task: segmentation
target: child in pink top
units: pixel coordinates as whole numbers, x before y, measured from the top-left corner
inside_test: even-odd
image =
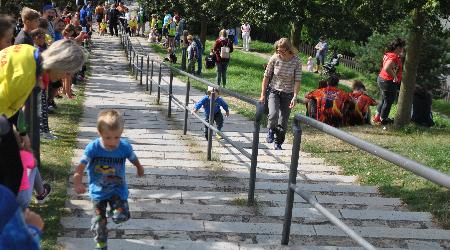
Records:
[[[23,209],[27,208],[29,205],[31,200],[34,182],[37,168],[35,168],[36,164],[35,165],[35,160],[33,154],[29,151],[21,149],[20,152],[23,168],[23,174],[21,183],[17,197],[17,201],[20,207]]]

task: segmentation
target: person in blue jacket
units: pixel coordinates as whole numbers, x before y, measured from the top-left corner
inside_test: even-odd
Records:
[[[34,250],[40,249],[40,242],[42,231],[44,224],[41,217],[37,214],[27,209],[24,213],[19,206],[14,195],[7,187],[0,185],[0,249],[17,250],[21,249]]]
[[[206,122],[209,122],[210,104],[210,96],[213,91],[214,91],[215,95],[214,116],[214,121],[219,131],[222,129],[224,120],[223,117],[220,106],[221,107],[222,107],[226,113],[225,112],[225,116],[229,117],[229,113],[228,104],[220,97],[219,93],[220,94],[218,90],[213,88],[209,86],[207,91],[207,95],[204,96],[194,105],[193,112],[198,112],[198,111],[202,106],[204,109],[204,113]],[[208,140],[208,128],[206,125],[204,131],[206,139]],[[218,134],[216,136],[219,141],[222,137]]]

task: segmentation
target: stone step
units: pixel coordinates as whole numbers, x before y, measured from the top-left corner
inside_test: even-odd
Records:
[[[159,139],[146,139],[145,141],[139,140],[141,141],[132,140],[128,139],[129,142],[133,144],[133,149],[139,151],[166,152],[186,152],[188,148],[199,149],[203,149],[203,150],[207,148],[207,141],[194,143],[188,140],[183,141],[185,144],[180,143],[180,140],[163,140]],[[225,142],[220,143],[214,139],[213,144],[214,151],[220,154],[236,154],[240,153],[239,151],[230,145]],[[290,157],[291,151],[287,150],[274,150],[273,147],[266,147],[262,148],[260,147],[258,151],[258,155],[269,155],[275,157],[283,156],[286,157]],[[85,138],[86,139],[80,139],[77,144],[77,149],[83,149],[93,140]],[[300,157],[311,158],[311,154],[303,152],[300,152]],[[250,143],[247,148],[244,148],[244,150],[251,154],[252,152]],[[286,159],[290,161],[290,158],[284,158]],[[240,146],[244,146],[241,142]]]
[[[263,205],[257,208],[257,212],[253,207],[241,206],[219,205],[207,205],[195,204],[184,202],[182,204],[173,202],[165,202],[150,200],[129,201],[130,211],[135,212],[143,212],[151,214],[156,213],[189,214],[195,215],[200,214],[243,216],[250,215],[255,216],[278,217],[283,217],[285,212],[285,207],[267,207]],[[332,209],[331,209],[328,210],[339,219],[346,220],[368,220],[391,221],[424,222],[431,222],[432,218],[431,214],[420,212],[387,211],[377,210]],[[293,218],[306,218],[309,223],[318,222],[328,222],[327,218],[321,214],[316,209],[309,207],[293,208]],[[70,200],[66,202],[66,207],[76,211],[80,210],[89,215],[93,215],[92,202],[85,200]]]
[[[167,167],[163,168],[157,168],[145,167],[145,174],[148,175],[167,176],[188,177],[194,177],[196,178],[200,177],[215,178],[230,178],[230,177],[242,179],[249,179],[249,171],[246,167],[231,169],[222,168],[215,170],[205,170],[197,169],[189,170],[182,168],[171,168]],[[309,173],[305,174],[301,173],[297,176],[297,181],[309,181],[320,182],[318,181],[329,182],[353,183],[357,180],[357,176],[334,175],[320,174],[313,174]],[[257,179],[285,181],[289,179],[289,172],[279,173],[274,173],[262,172],[257,170],[256,177]],[[126,173],[131,174],[136,174],[136,168],[130,166],[129,168],[126,168]]]
[[[136,154],[140,160],[142,164],[146,165],[147,164],[152,165],[155,159],[183,160],[193,160],[206,159],[206,150],[202,153],[178,152],[166,152],[138,150],[134,150]],[[250,160],[244,156],[240,155],[222,155],[218,154],[213,151],[212,154],[220,159],[221,162],[230,163],[241,163],[250,162]],[[263,155],[258,157],[258,164],[265,163],[269,163],[290,162],[289,156],[279,157],[275,157]],[[305,164],[324,164],[324,160],[319,158],[301,157],[298,161],[300,165]],[[74,150],[74,156],[79,159],[83,155],[84,149],[79,148]],[[144,161],[149,158],[151,160]]]
[[[306,250],[363,250],[363,247],[348,247],[326,246],[303,246],[295,245],[283,246],[278,243],[281,239],[274,240],[269,243],[259,244],[250,244],[243,242],[238,243],[230,242],[209,242],[198,240],[199,241],[181,240],[167,240],[139,239],[110,239],[108,242],[108,249],[113,250],[123,250],[127,249],[140,250],[159,250],[163,249],[172,250],[208,250],[215,249],[238,250],[266,250],[264,249],[279,250],[297,249]],[[94,245],[93,239],[88,238],[80,238],[58,237],[57,241],[65,250],[93,249]],[[426,248],[414,248],[416,249],[439,250],[443,249],[437,244],[424,243],[419,246],[426,246]],[[380,250],[401,250],[406,248],[376,248]],[[408,244],[408,246],[414,246],[417,244]]]
[[[201,201],[204,204],[228,204],[234,201],[247,201],[247,193],[216,192],[194,191],[168,190],[155,190],[129,189],[130,199],[136,200],[141,199],[170,200],[174,200],[179,202],[184,201],[197,202]],[[375,208],[379,209],[385,207],[391,208],[401,206],[402,202],[397,198],[387,198],[374,196],[370,197],[360,196],[337,196],[316,194],[314,196],[318,202],[325,206],[334,205],[364,206],[368,208]],[[285,206],[286,196],[285,194],[272,194],[265,192],[264,193],[256,192],[255,195],[255,199],[259,202],[269,202],[278,204],[281,206]],[[68,194],[74,199],[78,199],[83,198],[88,199],[87,194],[79,195],[75,194],[72,188],[68,188]],[[307,203],[301,197],[295,196],[294,204]]]
[[[123,224],[108,223],[109,230],[134,230],[171,231],[204,232],[224,233],[257,234],[262,234],[279,235],[282,231],[282,223],[254,223],[232,222],[222,222],[199,220],[175,220],[143,219],[133,219]],[[388,239],[405,239],[428,240],[450,240],[450,230],[434,229],[389,228],[387,227],[363,227],[353,226],[352,229],[362,237]],[[310,225],[293,223],[291,226],[291,235],[317,236],[348,237],[346,234],[335,226],[327,225]],[[60,222],[65,229],[89,229],[91,218],[63,217]]]
[[[211,189],[226,190],[243,190],[247,189],[248,181],[235,178],[225,178],[212,181],[196,179],[157,178],[154,176],[145,176],[143,177],[127,176],[127,182],[130,187],[139,187],[145,189],[149,189],[153,187],[156,187],[168,189],[182,189],[210,191]],[[296,185],[304,191],[313,192],[342,193],[354,193],[362,195],[364,194],[371,195],[376,195],[378,191],[377,187],[371,186],[362,186],[338,183],[340,184],[324,183],[326,182],[316,184],[302,183]],[[258,181],[255,184],[255,190],[280,191],[287,191],[287,183],[282,183]],[[87,178],[83,178],[83,183],[87,182]],[[69,178],[72,182],[72,177]]]

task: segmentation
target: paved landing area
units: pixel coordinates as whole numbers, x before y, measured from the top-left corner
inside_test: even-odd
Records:
[[[132,144],[145,169],[145,176],[141,178],[135,177],[136,169],[128,162],[126,170],[130,192],[129,202],[132,217],[128,222],[118,225],[108,221],[109,234],[108,249],[360,249],[357,244],[298,196],[295,200],[290,242],[285,248],[280,245],[289,166],[292,145],[287,142],[283,151],[276,151],[264,141],[266,129],[261,128],[256,187],[257,206],[246,207],[250,161],[228,144],[214,140],[213,147],[213,161],[206,161],[206,151],[207,143],[204,139],[201,122],[192,117],[188,120],[189,130],[187,136],[182,133],[184,111],[174,106],[171,119],[167,117],[167,96],[162,94],[161,104],[156,104],[156,91],[151,96],[129,74],[126,59],[118,38],[107,36],[94,36],[94,46],[90,60],[92,74],[86,86],[84,112],[78,136],[78,144],[73,161],[75,167],[85,146],[96,136],[96,116],[101,109],[112,108],[120,110],[124,115],[126,125],[124,135]],[[447,249],[450,245],[450,231],[440,229],[433,223],[430,213],[409,212],[398,198],[381,198],[376,187],[358,185],[356,176],[341,176],[339,166],[327,166],[323,160],[301,151],[298,179],[299,186],[313,194],[315,199],[377,247],[383,249]],[[61,237],[57,241],[66,249],[91,249],[95,246],[89,226],[93,211],[88,195],[76,195],[72,188],[72,177],[67,191],[70,197],[65,206],[71,213],[62,219]],[[250,152],[253,122],[231,111],[231,116],[225,119],[224,132]],[[174,78],[174,93],[178,99],[184,100],[185,83]],[[150,50],[143,38],[132,38],[132,42],[141,42],[142,46],[140,53],[149,53],[151,58],[159,59],[158,55]],[[191,94],[191,105],[205,93],[192,89]],[[163,79],[168,80],[167,71],[163,71]]]

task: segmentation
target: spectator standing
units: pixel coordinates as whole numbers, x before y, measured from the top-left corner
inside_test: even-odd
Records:
[[[118,29],[117,24],[118,26],[119,18],[120,14],[118,10],[116,9],[115,4],[111,4],[110,7],[107,12],[107,16],[109,27],[110,35],[113,36],[118,36]]]
[[[43,13],[42,18],[48,21],[48,29],[47,27],[48,33],[52,39],[53,40],[55,36],[54,26],[53,21],[55,20],[56,16],[56,12],[54,8],[51,4],[50,4],[43,6]]]
[[[7,47],[11,45],[13,39],[15,27],[14,26],[14,20],[12,17],[5,15],[0,15],[0,50]]]
[[[244,24],[242,24],[241,29],[242,36],[243,42],[243,50],[245,51],[249,51],[250,49],[250,45],[249,47],[250,41],[250,34],[251,28],[248,22],[244,22]]]
[[[14,125],[22,137],[21,136],[22,143],[27,144],[26,137],[29,145],[29,139],[26,133],[26,126],[20,122],[18,111],[22,108],[29,95],[36,84],[36,79],[42,73],[48,73],[50,80],[56,81],[66,75],[75,73],[81,68],[85,61],[86,57],[82,49],[71,40],[61,40],[52,44],[47,50],[42,53],[42,60],[39,56],[37,49],[30,45],[24,44],[11,46],[0,51],[0,57],[4,59],[4,64],[0,65],[0,88],[4,91],[0,91],[0,116],[3,115],[9,120],[9,132],[2,136],[0,144],[0,184],[8,184],[8,186],[16,180],[14,173],[20,171],[19,185],[22,176],[23,168],[21,163],[18,144],[14,135],[12,126]],[[16,194],[18,189],[11,188]]]
[[[301,62],[297,55],[298,51],[293,47],[288,38],[282,38],[275,43],[276,53],[270,58],[264,74],[261,93],[260,102],[264,104],[267,87],[270,86],[271,90],[268,99],[268,106],[269,110],[268,121],[268,132],[266,140],[269,143],[274,142],[274,148],[277,150],[281,150],[284,142],[287,125],[291,109],[295,107],[297,95],[300,89],[300,86],[302,70]]]
[[[145,36],[145,24],[147,21],[147,17],[145,11],[143,7],[140,7],[140,8],[137,14],[138,27],[137,30],[137,34],[139,37],[142,32],[142,36]]]
[[[233,43],[235,38],[236,32],[236,30],[233,26],[231,29],[230,27],[227,31],[228,39]]]
[[[105,10],[103,3],[104,2],[100,2],[100,4],[96,7],[95,12],[95,17],[97,22],[100,28],[100,25],[102,22],[104,18]]]
[[[321,65],[323,66],[326,59],[326,55],[328,51],[328,44],[324,36],[321,36],[318,43],[315,47],[316,51],[316,68],[317,66],[315,73],[319,73],[319,72],[321,69]]]
[[[196,44],[193,40],[193,36],[192,35],[188,35],[187,38],[188,43],[187,52],[187,57],[188,61],[187,72],[193,74],[194,74],[195,70],[195,64],[197,60],[197,51]]]
[[[30,32],[38,27],[39,23],[40,14],[36,11],[32,9],[25,7],[22,10],[21,15],[24,26],[22,30],[19,32],[15,39],[14,45],[15,44],[26,44],[33,45],[33,40],[30,35]]]
[[[204,51],[204,47],[201,42],[199,38],[198,40],[198,37],[193,37],[193,42],[194,40],[196,50],[197,58],[197,69],[196,74],[200,76],[201,76],[202,70],[202,56]]]
[[[225,29],[222,29],[219,33],[219,37],[215,42],[213,48],[213,50],[216,56],[217,76],[216,81],[219,86],[222,84],[224,88],[226,85],[226,75],[228,66],[230,59],[230,55],[233,51],[233,42],[229,40],[226,36],[227,34]]]
[[[397,92],[401,84],[403,67],[402,65],[401,56],[407,43],[402,38],[397,38],[390,43],[383,57],[382,66],[379,74],[377,80],[377,82],[381,92],[381,100],[377,108],[377,112],[373,119],[374,123],[388,124],[393,123],[393,120],[388,117],[390,112],[391,107],[397,95]]]

